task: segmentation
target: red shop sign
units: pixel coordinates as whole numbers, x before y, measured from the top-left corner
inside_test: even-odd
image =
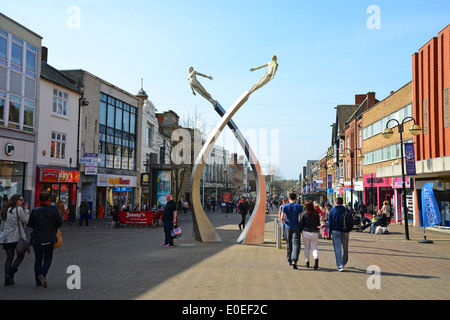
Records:
[[[129,211],[123,211],[119,213],[120,215],[120,221],[122,224],[131,225],[151,225],[154,216],[154,212],[152,211],[133,212]],[[162,211],[158,211],[159,215],[160,214],[164,211],[160,210]]]
[[[51,182],[72,183],[76,183],[80,181],[80,172],[72,171],[57,170],[43,169],[42,172],[42,182]]]

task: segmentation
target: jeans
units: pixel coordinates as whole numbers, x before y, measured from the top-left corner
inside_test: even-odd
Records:
[[[88,226],[88,221],[89,219],[88,214],[80,214],[80,218],[79,225],[81,226],[83,222],[84,219],[85,221],[85,225]]]
[[[169,245],[173,245],[173,239],[171,235],[172,227],[173,227],[173,223],[171,222],[164,222],[164,227],[165,239],[164,243]]]
[[[343,268],[348,261],[348,249],[349,237],[349,233],[344,233],[344,232],[332,230],[332,238],[335,254],[337,266],[339,268]]]
[[[41,284],[39,279],[39,275],[41,275],[45,278],[48,272],[52,262],[53,253],[54,247],[54,242],[46,245],[37,244],[33,246],[34,251],[35,255],[35,261],[34,268],[36,285],[40,286]]]
[[[285,233],[287,245],[287,258],[288,262],[296,263],[298,260],[299,255],[300,251],[300,233],[299,228],[290,228],[286,226],[285,229]]]
[[[317,247],[318,243],[318,232],[313,232],[303,231],[302,234],[304,245],[305,262],[309,262],[310,260],[310,254],[311,250],[313,255],[314,259],[318,259],[318,251]]]

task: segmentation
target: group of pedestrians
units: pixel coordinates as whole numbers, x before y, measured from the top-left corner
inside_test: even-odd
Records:
[[[327,221],[327,235],[332,238],[336,260],[337,270],[344,271],[344,267],[348,260],[348,251],[349,233],[342,230],[342,223],[346,209],[343,205],[343,199],[338,197],[336,201],[336,206],[331,208],[327,207],[321,222],[321,218],[319,212],[314,207],[313,201],[305,201],[305,208],[300,204],[296,202],[296,193],[290,193],[288,203],[283,204],[281,210],[281,220],[284,225],[284,236],[286,240],[287,248],[287,261],[294,269],[298,269],[298,265],[301,243],[300,237],[303,238],[305,254],[305,267],[310,268],[310,258],[311,252],[314,259],[314,268],[316,271],[319,267],[319,261],[318,242],[320,230],[324,226],[323,221]]]
[[[57,207],[50,202],[50,194],[46,191],[42,191],[39,195],[40,206],[33,209],[30,214],[28,209],[23,207],[24,200],[22,195],[15,195],[4,205],[1,213],[0,240],[7,257],[4,268],[5,274],[5,279],[4,286],[11,286],[15,284],[14,277],[25,257],[26,252],[30,253],[26,243],[33,247],[35,256],[34,271],[36,286],[47,287],[46,277],[52,262],[54,246],[58,240],[57,235],[57,230],[61,227],[62,223],[61,215]],[[29,243],[25,230],[26,225],[33,229],[31,233]]]

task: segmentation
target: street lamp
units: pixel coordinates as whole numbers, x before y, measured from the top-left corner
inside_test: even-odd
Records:
[[[345,157],[344,151],[347,150],[349,151],[351,160],[351,187],[350,185],[351,197],[350,201],[351,203],[350,208],[350,212],[354,213],[353,212],[353,165],[354,167],[353,161],[355,154],[358,150],[360,152],[360,156],[359,154],[358,159],[363,159],[366,157],[362,154],[362,150],[360,148],[356,148],[352,150],[349,149],[349,148],[345,148],[341,151],[343,152],[339,155],[340,159]]]
[[[422,130],[420,126],[416,124],[416,120],[412,117],[407,117],[402,120],[401,124],[398,120],[394,119],[389,120],[386,124],[386,127],[382,134],[386,139],[390,139],[394,134],[393,130],[389,126],[389,122],[393,121],[397,122],[398,126],[398,132],[400,133],[401,151],[401,158],[402,180],[403,206],[404,217],[405,227],[405,239],[410,241],[409,234],[407,214],[408,212],[406,198],[405,176],[404,161],[404,152],[403,139],[404,125],[405,121],[410,121],[411,119],[414,123],[412,127],[411,127],[409,131],[411,135],[416,136],[420,134]]]

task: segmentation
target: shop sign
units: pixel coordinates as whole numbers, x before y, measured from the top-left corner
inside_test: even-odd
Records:
[[[43,169],[42,172],[41,182],[47,182],[68,183],[76,183],[80,181],[80,174],[79,172],[71,171],[55,170],[47,169]]]
[[[153,220],[154,214],[156,214],[152,211],[133,212],[129,211],[124,211],[119,213],[120,222],[123,224],[130,225],[151,225]],[[161,210],[156,212],[160,215],[163,211]]]
[[[411,175],[416,175],[415,155],[414,148],[414,143],[406,143],[404,144],[405,154],[405,159],[406,175],[410,176]]]
[[[97,186],[102,187],[112,186],[113,187],[136,187],[136,184],[137,180],[135,176],[123,176],[113,175],[99,174],[97,177]]]

